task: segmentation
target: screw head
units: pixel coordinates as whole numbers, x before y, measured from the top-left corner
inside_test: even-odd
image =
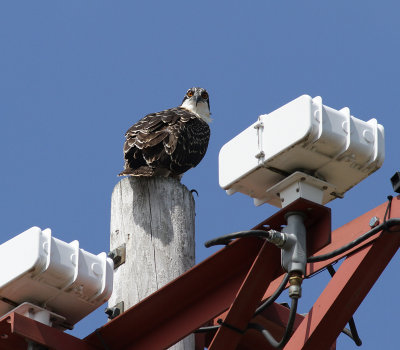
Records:
[[[105,313],[109,316],[107,317],[111,318],[113,314],[113,309],[111,308],[105,308]]]
[[[105,313],[107,314],[109,319],[112,319],[120,315],[121,313],[121,312],[120,308],[116,307],[110,307],[112,308],[107,308],[105,309]]]
[[[369,224],[370,227],[373,228],[379,225],[379,221],[380,221],[378,217],[375,216],[371,218]]]

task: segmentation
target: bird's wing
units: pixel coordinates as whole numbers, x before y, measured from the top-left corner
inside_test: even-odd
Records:
[[[158,160],[164,153],[171,154],[175,151],[181,130],[180,123],[185,123],[196,115],[182,108],[178,107],[167,110],[147,115],[131,127],[125,134],[126,140],[124,147],[125,158],[135,157],[136,158],[142,155],[148,163]]]
[[[198,164],[204,156],[208,147],[208,144],[210,136],[210,129],[207,123],[199,118],[194,118],[185,123],[181,123],[180,126],[172,135],[177,135],[174,137],[170,137],[168,144],[164,143],[167,151],[167,145],[173,142],[171,150],[174,150],[170,153],[171,159],[171,170],[179,172],[184,172]]]
[[[152,133],[153,132],[161,129],[168,125],[176,124],[177,120],[181,119],[184,122],[190,119],[192,113],[180,107],[176,107],[156,113],[149,114],[147,115],[132,126],[125,134],[125,138],[136,136],[140,132]]]

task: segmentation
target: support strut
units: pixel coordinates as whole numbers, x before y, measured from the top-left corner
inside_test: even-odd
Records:
[[[243,331],[240,314],[246,315],[246,322],[258,302],[271,296],[279,286],[285,272],[279,266],[279,249],[263,239],[253,237],[236,240],[138,304],[127,310],[84,339],[76,338],[16,314],[0,319],[0,350],[26,350],[26,338],[56,350],[69,349],[105,349],[99,338],[113,350],[144,349],[160,349],[167,348],[203,325],[218,324],[217,319]],[[306,317],[297,314],[292,335],[284,350],[333,349],[336,338],[400,246],[400,221],[392,220],[387,232],[375,232],[359,244],[326,260],[307,263],[305,277],[309,276],[342,258],[346,258]],[[322,256],[349,244],[371,229],[369,222],[372,217],[384,218],[387,202],[329,234],[330,222],[329,209],[303,201],[274,215],[255,228],[263,230],[280,230],[285,225],[299,226],[285,221],[283,215],[288,212],[306,212],[308,216],[304,220],[307,238],[306,245],[309,256]],[[278,340],[282,335],[290,313],[282,306],[273,304],[251,320],[272,331]],[[266,350],[271,348],[260,334],[254,330],[241,334],[232,330],[238,350],[258,349]],[[400,217],[400,196],[392,201],[391,217]],[[202,334],[201,346],[210,347],[213,337],[212,332],[209,337]],[[214,350],[226,349],[224,342],[215,338],[214,344],[221,342]]]

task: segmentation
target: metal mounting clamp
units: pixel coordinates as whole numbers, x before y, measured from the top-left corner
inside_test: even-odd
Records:
[[[115,269],[124,263],[125,263],[126,259],[126,245],[125,243],[113,250],[108,253],[108,257],[112,259],[114,263],[114,269]]]

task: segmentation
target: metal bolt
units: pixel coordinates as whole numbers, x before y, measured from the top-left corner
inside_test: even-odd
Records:
[[[114,261],[114,265],[118,265],[121,261],[121,256],[117,255],[118,254],[114,251],[113,251],[109,253],[108,256],[110,258]]]
[[[280,232],[272,229],[268,231],[269,235],[270,236],[266,239],[270,242],[281,248],[285,245],[287,237],[286,234]]]
[[[107,314],[109,319],[112,319],[119,315],[120,315],[121,311],[119,308],[115,307],[111,308],[107,308],[105,309],[105,313]]]
[[[122,301],[116,305],[112,307],[108,308],[105,309],[105,313],[107,314],[109,319],[112,319],[118,316],[122,313],[124,312],[124,302]]]
[[[373,228],[379,225],[380,221],[378,217],[376,216],[375,216],[371,218],[369,224],[370,227]]]
[[[112,251],[108,253],[108,257],[112,259],[114,263],[114,269],[116,269],[116,268],[124,263],[126,258],[126,247],[125,242],[124,244],[120,246]],[[129,234],[128,237],[129,239]]]
[[[289,288],[289,296],[292,298],[297,298],[297,299],[301,297],[301,294],[302,290],[301,286],[303,279],[300,273],[296,272],[292,272],[290,277],[289,280],[290,287]]]
[[[263,122],[258,122],[258,123],[254,125],[254,129],[259,129],[264,127],[264,126]]]
[[[255,158],[260,159],[264,157],[265,157],[265,153],[262,151],[261,151],[255,155]]]

